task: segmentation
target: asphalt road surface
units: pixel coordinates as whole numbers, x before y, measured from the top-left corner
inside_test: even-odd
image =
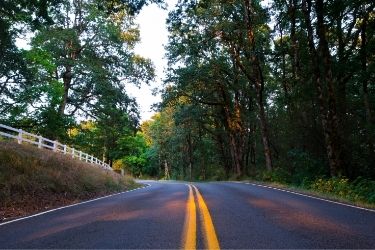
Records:
[[[223,182],[199,183],[157,182],[145,182],[151,185],[145,188],[58,210],[5,224],[0,224],[0,248],[81,248],[172,249],[216,248],[229,249],[238,248],[245,249],[264,248],[268,249],[335,248],[375,248],[375,212],[346,206],[251,184]]]

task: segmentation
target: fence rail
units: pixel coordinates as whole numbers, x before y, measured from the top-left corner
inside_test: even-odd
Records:
[[[112,168],[106,163],[93,156],[78,150],[74,148],[64,144],[59,143],[58,141],[54,141],[22,130],[23,129],[17,129],[0,123],[0,135],[4,137],[16,139],[19,144],[26,142],[38,146],[38,148],[46,148],[54,151],[55,152],[59,152],[76,159],[101,166],[102,168],[112,170]]]

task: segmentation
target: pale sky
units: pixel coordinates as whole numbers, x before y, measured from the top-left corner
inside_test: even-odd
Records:
[[[161,98],[159,94],[155,96],[152,95],[152,89],[161,87],[164,69],[168,62],[164,59],[165,51],[163,46],[167,44],[168,38],[168,33],[166,27],[166,19],[168,15],[168,11],[173,9],[178,0],[165,0],[168,5],[168,10],[163,10],[154,4],[144,7],[136,19],[140,29],[141,42],[136,47],[136,53],[137,53],[144,57],[152,60],[155,66],[156,72],[156,80],[148,86],[144,83],[140,89],[130,84],[126,88],[129,95],[135,97],[140,107],[141,119],[143,121],[150,119],[155,112],[151,110],[151,105],[161,101]]]

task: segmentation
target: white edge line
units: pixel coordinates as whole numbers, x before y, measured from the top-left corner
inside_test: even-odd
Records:
[[[340,205],[358,209],[371,212],[375,212],[375,210],[361,207],[353,205],[343,203],[330,200],[317,197],[300,193],[283,189],[278,188],[269,186],[252,183],[242,182],[236,181],[232,181],[235,183],[239,183],[256,186],[265,188],[272,189],[276,190],[293,194],[301,196],[310,198],[327,202]]]
[[[144,184],[145,186],[134,189],[129,190],[122,192],[109,195],[97,198],[90,200],[84,201],[82,202],[69,205],[45,211],[32,215],[12,220],[6,222],[0,223],[0,227],[1,226],[15,222],[19,221],[24,220],[35,217],[52,212],[59,210],[84,204],[96,201],[114,196],[115,196],[130,192],[145,188],[146,188],[152,185],[150,184]]]

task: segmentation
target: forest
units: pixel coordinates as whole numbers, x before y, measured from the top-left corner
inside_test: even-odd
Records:
[[[145,84],[154,80],[154,67],[151,61],[134,53],[134,46],[139,40],[139,29],[133,20],[145,4],[158,4],[162,9],[166,1],[76,0],[45,0],[37,1],[16,0],[1,2],[0,46],[0,122],[67,143],[110,162],[114,169],[124,169],[133,176],[185,180],[221,180],[249,178],[326,189],[341,183],[354,186],[375,201],[375,4],[373,0],[276,0],[270,1],[248,0],[180,0],[169,14],[167,21],[169,40],[165,47],[168,64],[163,84],[160,88],[162,99],[153,118],[140,124],[138,105],[125,91],[124,84]],[[15,43],[15,39],[33,33],[29,49],[19,49]]]

